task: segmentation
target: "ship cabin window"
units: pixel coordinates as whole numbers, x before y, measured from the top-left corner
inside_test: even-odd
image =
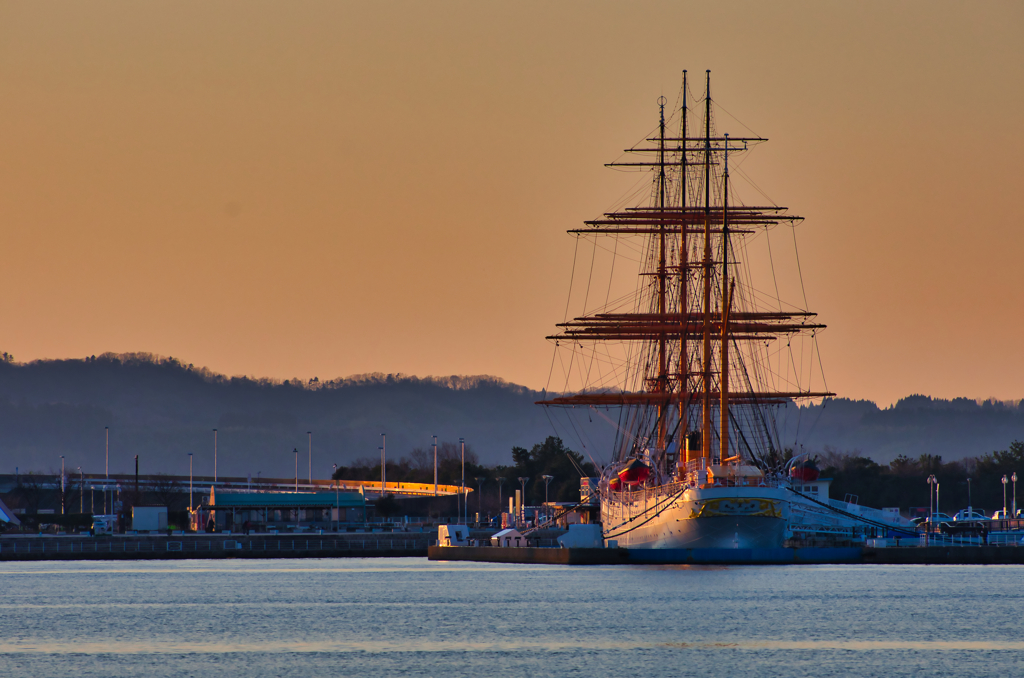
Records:
[[[809,486],[804,486],[803,491],[817,494],[818,492],[818,485],[807,485]]]

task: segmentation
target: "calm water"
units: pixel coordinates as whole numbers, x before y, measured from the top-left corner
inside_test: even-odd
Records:
[[[1024,567],[909,566],[667,567],[647,566],[577,567],[431,563],[421,559],[344,560],[30,563],[0,563],[0,676],[313,676],[348,675],[483,676],[490,675],[555,676],[1001,676],[1024,675]]]

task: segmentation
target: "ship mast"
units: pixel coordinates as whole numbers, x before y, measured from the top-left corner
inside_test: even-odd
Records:
[[[728,458],[729,421],[728,416],[728,345],[729,339],[728,324],[734,287],[730,287],[728,265],[729,246],[728,201],[728,147],[729,135],[725,133],[724,152],[723,198],[722,253],[722,277],[721,300],[722,307],[721,324],[720,371],[719,387],[720,391],[720,432],[719,463],[724,464]]]
[[[653,442],[654,462],[664,471],[670,419],[677,413],[677,478],[698,455],[706,465],[712,458],[713,410],[718,409],[716,458],[725,463],[741,459],[738,443],[732,446],[738,452],[730,456],[730,410],[786,403],[793,399],[833,396],[832,392],[812,392],[808,389],[773,390],[763,379],[730,388],[729,365],[737,360],[741,370],[758,345],[823,328],[812,311],[764,311],[735,308],[737,279],[743,270],[729,271],[731,238],[755,234],[760,228],[800,221],[783,206],[730,205],[728,154],[747,150],[747,144],[767,141],[759,137],[712,136],[711,122],[710,69],[706,73],[704,129],[692,138],[688,134],[689,115],[687,74],[684,70],[680,136],[666,137],[665,98],[660,96],[658,132],[625,152],[641,161],[615,161],[607,166],[655,171],[656,192],[645,206],[623,208],[585,222],[583,228],[570,229],[568,233],[601,236],[628,236],[644,238],[647,256],[640,275],[657,277],[656,289],[643,284],[644,309],[603,310],[559,323],[559,332],[548,339],[582,347],[584,342],[639,343],[649,348],[643,365],[628,366],[621,383],[570,394],[561,394],[538,403],[549,407],[639,407],[640,415],[632,418],[631,430],[622,430],[619,459],[640,454],[644,441]],[[712,168],[719,153],[723,156],[721,205],[712,204],[712,185],[717,179]],[[689,235],[703,236],[703,254],[691,257]],[[687,181],[692,178],[696,187],[703,172],[703,205],[698,195],[688,195]],[[700,452],[685,443],[691,430],[700,430]],[[717,282],[717,237],[721,233],[721,287]],[[678,266],[669,264],[670,246],[679,246]],[[754,455],[745,435],[737,439]],[[678,201],[670,191],[678,179]],[[696,423],[698,406],[701,410],[699,428]],[[670,286],[678,281],[678,292]]]
[[[703,317],[702,386],[703,395],[702,404],[701,454],[705,461],[710,457],[711,402],[711,276],[712,269],[711,250],[710,187],[711,147],[710,134],[711,99],[710,94],[710,70],[706,70],[704,159],[704,247],[703,270]]]
[[[676,441],[677,475],[681,474],[685,462],[689,462],[688,429],[687,409],[689,404],[689,363],[686,333],[681,330],[679,341],[678,372],[679,399],[678,406],[678,421]],[[687,101],[687,71],[684,69],[681,116],[681,135],[683,151],[680,155],[681,168],[680,173],[680,206],[685,210],[687,206],[687,156],[685,145],[688,130],[687,125],[688,108]],[[688,248],[686,228],[680,232],[679,265],[678,279],[679,283],[679,304],[680,324],[683,324],[689,307],[687,295],[688,269]],[[687,452],[684,458],[684,448]]]
[[[659,226],[659,259],[657,275],[658,279],[658,313],[663,317],[666,313],[667,290],[666,251],[666,225],[662,222]],[[659,130],[659,188],[658,205],[661,212],[665,212],[666,186],[665,157],[665,123],[664,108],[666,101],[664,96],[659,98],[660,119]],[[668,381],[667,368],[667,335],[663,331],[658,338],[658,378],[656,392],[666,393]],[[656,449],[657,455],[663,455],[665,448],[667,409],[664,405],[658,405],[657,442]]]

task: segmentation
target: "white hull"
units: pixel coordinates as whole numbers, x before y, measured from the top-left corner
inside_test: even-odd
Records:
[[[681,488],[678,484],[643,491],[612,493],[602,498],[602,521],[606,540],[615,540],[620,547],[640,549],[709,548],[781,548],[787,536],[789,500],[784,489],[768,487]]]

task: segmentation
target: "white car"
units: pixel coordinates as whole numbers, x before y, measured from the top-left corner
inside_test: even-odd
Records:
[[[988,520],[988,517],[983,513],[969,508],[959,511],[953,518],[954,521],[965,521]]]
[[[1009,511],[999,510],[993,514],[992,519],[994,520],[1009,519],[1011,516]]]

